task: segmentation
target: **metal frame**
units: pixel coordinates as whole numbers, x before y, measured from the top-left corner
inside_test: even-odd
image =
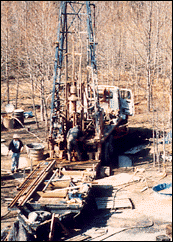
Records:
[[[88,76],[87,80],[88,114],[89,119],[93,117],[96,119],[93,123],[97,126],[98,120],[98,114],[95,114],[99,111],[97,88],[97,67],[95,53],[95,46],[96,46],[94,33],[90,6],[94,6],[94,12],[96,7],[88,1],[79,2],[77,1],[61,1],[60,5],[59,20],[55,53],[54,75],[52,95],[51,109],[50,126],[49,141],[53,142],[54,138],[54,126],[55,122],[61,123],[61,129],[65,139],[68,129],[67,125],[68,119],[68,100],[69,92],[67,84],[68,82],[68,34],[71,33],[70,30],[75,23],[74,22],[77,16],[80,22],[82,22],[82,16],[86,16],[87,21],[88,51],[87,58],[87,62]],[[61,80],[63,64],[65,61],[65,76],[66,82],[63,84]],[[92,87],[94,95],[94,111],[90,111],[93,104],[93,98],[90,97],[90,91],[89,87]],[[61,101],[60,92],[63,88],[65,105]],[[65,117],[60,114],[62,114],[62,110],[66,112]],[[76,8],[77,4],[78,6],[77,11]],[[95,26],[95,20],[94,23]]]

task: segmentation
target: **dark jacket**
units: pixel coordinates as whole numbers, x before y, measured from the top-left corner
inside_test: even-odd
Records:
[[[19,145],[19,149],[16,149],[16,148],[13,143],[13,139],[10,143],[9,146],[9,150],[12,150],[13,153],[20,153],[21,148],[24,146],[21,140],[20,139],[18,140],[20,144]]]

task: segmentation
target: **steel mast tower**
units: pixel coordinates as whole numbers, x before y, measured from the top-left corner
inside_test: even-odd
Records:
[[[96,133],[99,132],[99,126],[98,115],[100,111],[97,88],[97,68],[95,52],[96,42],[95,44],[95,5],[90,3],[89,1],[61,1],[59,13],[59,22],[57,36],[55,55],[54,74],[52,95],[50,123],[49,142],[53,144],[58,135],[64,143],[69,127],[69,100],[81,102],[81,112],[80,119],[81,129],[84,129],[83,125],[84,105],[83,101],[84,85],[85,83],[87,102],[87,119],[92,120],[95,127]],[[77,117],[74,115],[73,125],[77,124]],[[79,89],[79,93],[76,93],[75,87]],[[76,53],[75,46],[78,47],[78,53]],[[79,71],[76,71],[76,66],[79,67]],[[76,99],[72,99],[72,97],[76,95]],[[70,89],[71,91],[71,99],[69,98],[70,94]],[[76,56],[80,57],[76,61]],[[83,74],[87,77],[83,79]],[[91,21],[93,17],[94,21]],[[74,112],[76,107],[74,106]]]

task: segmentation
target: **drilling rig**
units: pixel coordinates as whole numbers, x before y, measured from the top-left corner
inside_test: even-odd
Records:
[[[50,151],[50,157],[56,157],[72,161],[79,160],[103,160],[107,162],[111,159],[114,147],[114,140],[119,138],[128,133],[128,116],[134,114],[134,109],[133,98],[131,90],[125,89],[121,89],[115,86],[100,85],[98,79],[96,58],[95,25],[95,5],[87,1],[61,1],[60,5],[59,20],[56,45],[55,56],[54,75],[51,106],[50,127],[48,143]]]

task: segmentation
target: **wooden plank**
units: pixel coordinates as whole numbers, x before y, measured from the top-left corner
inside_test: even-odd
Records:
[[[116,209],[131,208],[132,210],[132,204],[129,198],[121,198],[123,199],[115,198],[115,199],[112,197],[98,197],[100,198],[95,198],[98,209]]]
[[[109,209],[113,208],[113,204],[114,200],[113,202],[114,198],[112,197],[98,197],[96,198],[95,198],[98,210],[99,209]]]
[[[132,203],[131,203],[129,198],[125,198],[121,199],[115,198],[114,205],[113,209],[124,208],[131,208],[132,210]]]
[[[55,191],[47,191],[43,192],[41,191],[37,191],[37,194],[42,197],[45,198],[65,198],[67,195],[67,190],[62,190],[64,191],[60,190],[59,192],[57,188]]]
[[[84,176],[89,176],[93,177],[96,176],[96,171],[81,171],[73,170],[69,171],[65,170],[67,171],[62,171],[60,172],[64,175],[68,175],[71,176],[75,175],[83,177]]]
[[[47,202],[45,203],[30,203],[30,204],[35,210],[39,210],[47,208],[49,211],[52,210],[74,210],[75,212],[76,213],[81,210],[81,208],[84,206],[80,204],[70,204],[64,203],[66,204],[58,203],[51,203],[51,199],[48,204]]]
[[[51,188],[55,189],[58,188],[62,188],[69,187],[70,183],[70,182],[69,178],[68,180],[60,181],[61,180],[57,181],[52,181],[49,185],[47,189],[48,190],[50,191]],[[43,183],[46,185],[46,182]]]
[[[79,165],[77,166],[84,165],[91,165],[91,167],[94,163],[95,165],[99,164],[100,161],[92,160],[82,161],[78,161],[72,162],[65,160],[64,161],[56,159],[56,166],[57,168],[61,168],[65,166],[69,166],[73,167]]]
[[[90,186],[90,185],[88,182],[87,184],[85,183],[80,185],[75,186],[67,187],[59,189],[58,188],[59,191],[68,190],[72,190],[77,188],[81,188],[88,185]]]

